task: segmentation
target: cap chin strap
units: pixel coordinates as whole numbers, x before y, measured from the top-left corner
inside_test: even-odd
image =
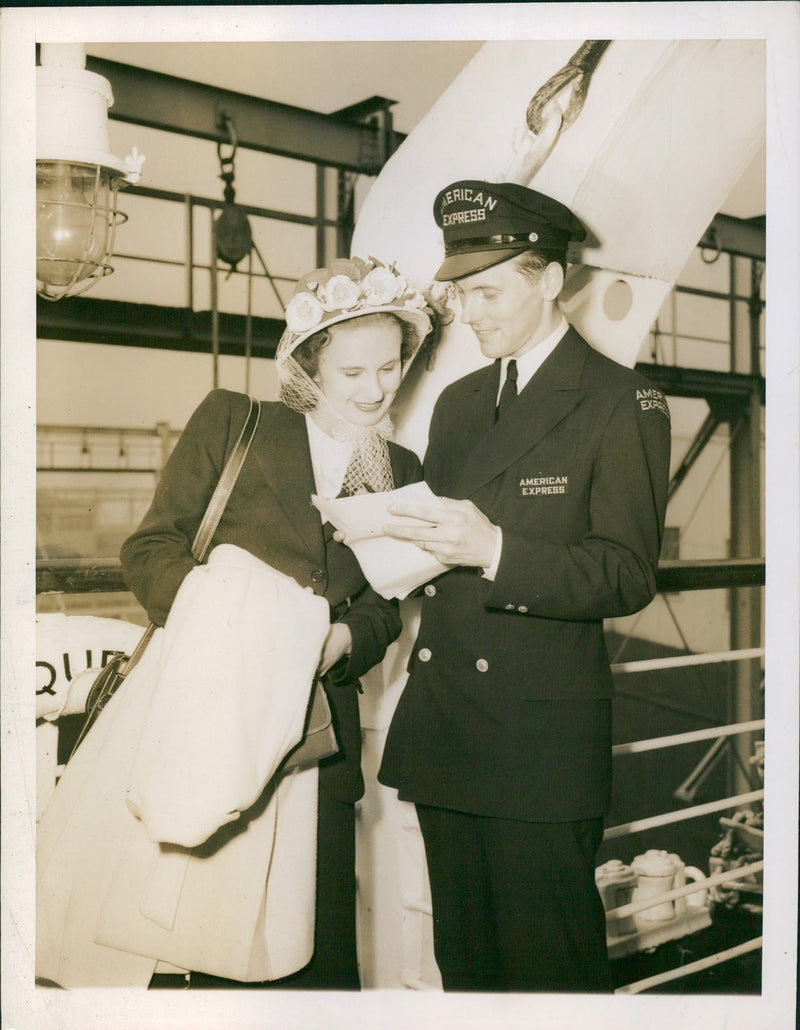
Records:
[[[518,247],[524,249],[537,246],[542,249],[566,249],[569,243],[569,235],[543,228],[541,232],[532,231],[524,234],[496,234],[491,236],[460,239],[447,245],[445,252],[447,257],[483,250],[502,249],[510,247]]]
[[[447,247],[446,255],[458,254],[465,250],[470,250],[479,248],[486,249],[493,247],[504,247],[516,244],[527,246],[538,240],[538,234],[533,233],[529,234],[496,234],[491,236],[462,239],[455,241]],[[532,241],[531,236],[536,237]]]

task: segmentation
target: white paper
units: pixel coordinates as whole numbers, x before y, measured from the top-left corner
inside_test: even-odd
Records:
[[[388,513],[390,504],[401,501],[435,505],[437,498],[423,481],[387,492],[369,493],[334,499],[327,499],[312,495],[312,502],[324,518],[343,534],[343,541],[353,550],[366,577],[375,590],[384,597],[402,599],[419,586],[444,572],[449,568],[414,543],[388,536],[382,530],[387,523],[404,524],[420,524],[420,520],[399,518]]]

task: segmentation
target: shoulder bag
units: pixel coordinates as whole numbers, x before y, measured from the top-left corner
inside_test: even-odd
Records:
[[[260,403],[250,396],[250,407],[244,426],[224,467],[194,539],[191,553],[200,564],[205,560],[212,539],[228,501],[253,439],[260,419]],[[94,681],[87,696],[86,707],[86,718],[70,756],[71,758],[98,717],[142,656],[157,627],[154,623],[150,623],[130,656],[122,654],[114,656],[100,672]]]

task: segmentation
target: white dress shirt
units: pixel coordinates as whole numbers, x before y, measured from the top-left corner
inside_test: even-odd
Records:
[[[517,370],[517,389],[518,395],[553,351],[566,333],[569,327],[566,320],[562,314],[559,324],[554,331],[538,344],[520,356],[516,358]],[[501,358],[500,382],[498,388],[498,399],[505,381],[507,366],[513,355]]]
[[[317,495],[329,499],[337,498],[340,494],[353,447],[352,442],[336,440],[324,432],[309,414],[305,415],[313,471]]]
[[[559,324],[555,330],[535,346],[515,359],[517,366],[517,390],[519,394],[530,381],[547,358],[555,349],[570,327],[562,314]],[[499,564],[502,551],[502,528],[497,527],[497,536],[493,560],[489,567],[483,570],[483,577],[490,580],[494,580]],[[501,358],[500,381],[498,391],[498,401],[506,376],[507,366],[513,355]]]

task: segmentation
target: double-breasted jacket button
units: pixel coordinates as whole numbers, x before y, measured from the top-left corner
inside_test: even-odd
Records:
[[[311,580],[316,583],[322,582],[325,576],[324,570],[316,569],[311,574]]]
[[[421,648],[418,654],[418,657],[421,662],[427,662],[431,660],[432,654],[431,650],[427,648]]]
[[[424,592],[426,596],[431,597],[435,596],[437,592],[436,588],[434,584],[428,583],[424,588]]]
[[[519,607],[518,605],[517,611],[524,614],[528,612],[528,607],[524,605],[520,605]]]
[[[476,662],[476,667],[479,672],[487,672],[489,668],[489,662],[483,658],[479,658]]]

